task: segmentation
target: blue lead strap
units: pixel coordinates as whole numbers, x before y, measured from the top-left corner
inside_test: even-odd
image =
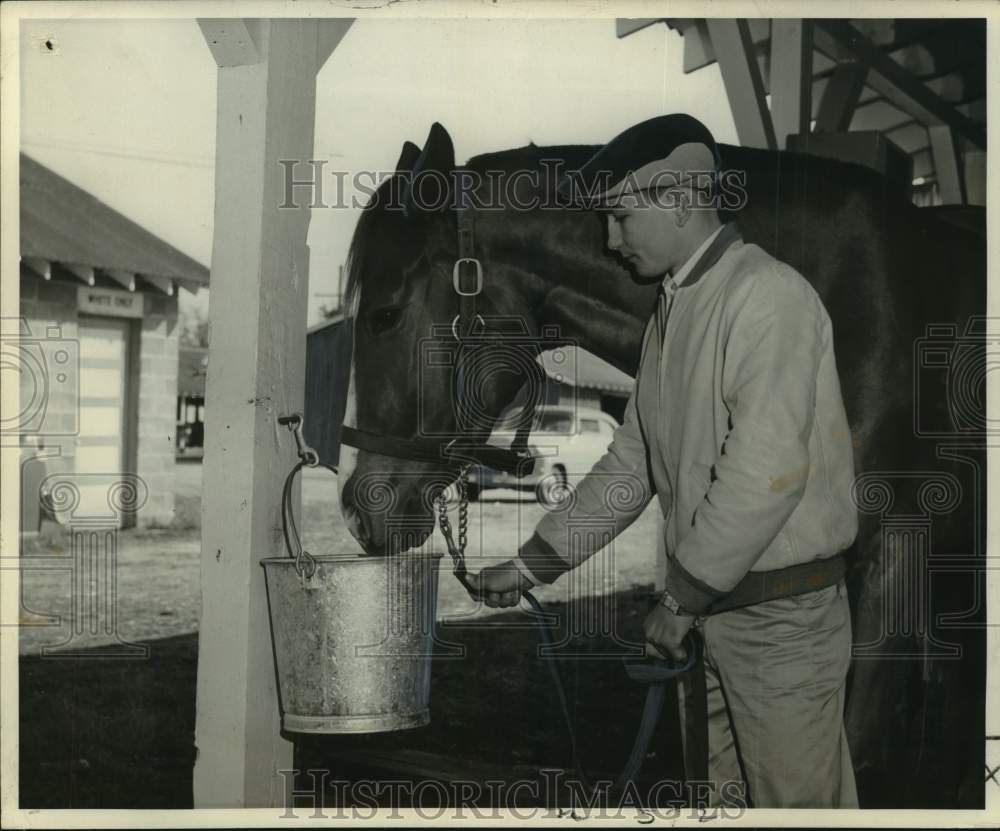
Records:
[[[695,633],[689,633],[683,641],[688,661],[679,666],[668,660],[654,659],[624,658],[623,663],[629,678],[637,682],[649,685],[638,730],[627,763],[615,783],[617,787],[622,787],[637,776],[640,771],[659,721],[668,682],[698,666],[701,659],[701,640]],[[582,784],[589,789],[590,785],[579,758],[575,728],[558,665],[552,653],[553,643],[544,611],[538,601],[528,590],[522,594],[536,614],[537,629],[544,659],[556,691],[570,743],[573,763]]]
[[[697,676],[701,669],[702,648],[700,638],[693,632],[688,632],[683,643],[688,659],[681,667],[667,660],[630,658],[623,659],[626,672],[632,680],[649,685],[640,724],[626,767],[615,783],[620,786],[634,779],[640,770],[659,720],[667,682],[692,670],[698,670],[691,675]],[[555,657],[552,653],[554,646],[547,617],[537,599],[528,590],[521,593],[534,611],[542,654],[555,688],[569,740],[573,764],[581,783],[590,791],[591,786],[579,758],[575,727],[562,679]],[[441,529],[454,565],[453,573],[473,600],[483,600],[478,585],[468,573],[464,557],[464,544],[460,547],[455,545],[450,523],[441,515]],[[703,721],[698,730],[703,733],[706,728],[704,697],[701,697],[698,716]],[[695,766],[700,770],[703,765],[699,764]],[[692,778],[689,771],[686,778]],[[685,769],[689,767],[686,760]]]

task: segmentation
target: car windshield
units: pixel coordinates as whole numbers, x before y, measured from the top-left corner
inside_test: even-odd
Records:
[[[568,434],[572,432],[573,423],[571,415],[567,413],[551,412],[546,412],[536,421],[535,430],[540,432]]]
[[[573,414],[564,410],[544,410],[535,412],[532,424],[532,433],[551,433],[568,435],[574,432],[574,423]],[[515,432],[523,413],[520,409],[512,409],[502,415],[495,428],[497,432]]]

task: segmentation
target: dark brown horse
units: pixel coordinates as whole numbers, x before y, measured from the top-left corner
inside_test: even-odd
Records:
[[[852,557],[851,592],[856,648],[846,718],[863,807],[982,807],[985,682],[985,605],[982,575],[985,535],[985,240],[969,210],[918,209],[876,174],[858,166],[801,155],[721,146],[724,168],[745,172],[746,203],[735,216],[746,241],[758,244],[802,273],[821,295],[834,324],[837,361],[854,442],[861,527]],[[429,171],[454,184],[455,159],[448,132],[435,124],[422,150],[407,142],[394,177],[382,185],[360,220],[352,243],[348,289],[355,308],[352,386],[345,424],[400,438],[457,429],[452,373],[423,371],[420,345],[435,325],[448,324],[460,309],[451,274],[458,252],[453,199],[414,201],[406,183]],[[556,341],[578,345],[634,376],[642,334],[655,300],[656,283],[641,285],[606,250],[603,226],[596,214],[552,209],[553,162],[567,172],[578,168],[597,148],[532,146],[475,158],[463,169],[483,175],[478,203],[486,207],[475,212],[475,246],[486,276],[477,311],[522,321],[529,338],[557,330]],[[352,531],[369,554],[391,554],[422,543],[434,528],[433,499],[457,474],[453,465],[406,461],[344,447],[341,452],[341,503]],[[497,361],[496,371],[483,373],[475,386],[476,405],[489,426],[526,382],[516,360]],[[509,346],[498,335],[493,351],[499,358]],[[402,517],[408,534],[386,533]]]

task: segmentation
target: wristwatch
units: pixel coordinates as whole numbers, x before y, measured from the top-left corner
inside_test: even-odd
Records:
[[[669,610],[675,615],[690,615],[687,611],[682,608],[680,604],[669,592],[665,591],[660,599],[659,604]]]

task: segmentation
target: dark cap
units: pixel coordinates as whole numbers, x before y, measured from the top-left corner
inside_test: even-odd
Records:
[[[688,114],[679,113],[656,117],[632,126],[611,140],[577,171],[564,178],[559,187],[560,193],[576,203],[583,203],[594,207],[612,204],[622,195],[652,188],[676,186],[689,182],[696,173],[715,173],[721,167],[717,147],[711,132],[699,121]]]

